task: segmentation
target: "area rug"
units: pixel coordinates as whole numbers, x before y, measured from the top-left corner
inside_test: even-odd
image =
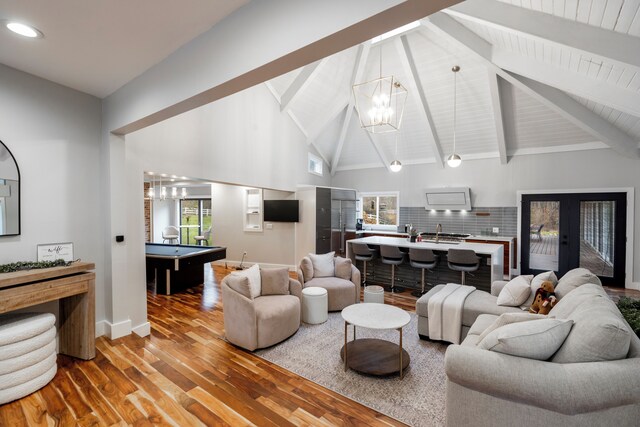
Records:
[[[351,370],[345,372],[340,350],[344,343],[344,321],[339,313],[330,313],[328,321],[319,325],[308,325],[303,323],[296,334],[284,342],[268,349],[257,351],[255,354],[318,384],[389,416],[412,426],[441,426],[445,424],[445,388],[444,355],[447,345],[420,340],[417,333],[417,316],[411,313],[411,321],[403,330],[403,348],[410,354],[411,362],[402,381],[398,375],[386,377],[376,377],[363,375]],[[398,332],[394,330],[368,330],[364,328],[357,328],[357,338],[379,338],[398,343]],[[352,338],[352,327],[349,327],[349,337]]]

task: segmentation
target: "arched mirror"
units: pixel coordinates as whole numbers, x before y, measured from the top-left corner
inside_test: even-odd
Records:
[[[20,175],[18,165],[9,149],[0,140],[0,236],[14,236],[20,234]]]

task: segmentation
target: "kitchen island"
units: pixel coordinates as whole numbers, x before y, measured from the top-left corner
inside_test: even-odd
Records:
[[[460,283],[461,274],[448,268],[446,255],[449,249],[469,249],[474,251],[481,259],[478,271],[467,275],[467,284],[483,290],[489,291],[492,282],[496,280],[503,280],[504,256],[504,248],[502,244],[472,243],[462,242],[458,243],[446,242],[411,242],[406,238],[374,236],[356,239],[347,240],[347,255],[356,266],[356,262],[351,247],[351,243],[360,243],[375,246],[385,245],[398,247],[402,250],[408,252],[410,248],[432,249],[439,257],[439,261],[432,273],[428,273],[425,281],[433,285],[445,283]],[[407,255],[407,262],[396,269],[396,286],[420,289],[420,270],[410,266]],[[389,285],[391,266],[383,264],[378,257],[367,268],[369,275],[367,282],[371,284],[378,284]],[[362,265],[358,265],[359,270],[363,271]]]

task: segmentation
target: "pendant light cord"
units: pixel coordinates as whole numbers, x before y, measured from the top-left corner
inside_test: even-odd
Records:
[[[456,153],[456,125],[457,97],[457,72],[454,67],[454,102],[453,123],[453,152]]]

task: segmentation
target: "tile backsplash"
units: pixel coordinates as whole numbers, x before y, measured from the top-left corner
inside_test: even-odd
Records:
[[[467,233],[473,235],[484,235],[517,236],[517,207],[475,207],[470,211],[465,212],[457,211],[433,211],[427,210],[423,207],[400,207],[399,231],[404,231],[404,224],[411,223],[420,232],[435,232],[436,224],[441,224],[443,233]],[[500,228],[498,233],[491,232],[494,227]]]

